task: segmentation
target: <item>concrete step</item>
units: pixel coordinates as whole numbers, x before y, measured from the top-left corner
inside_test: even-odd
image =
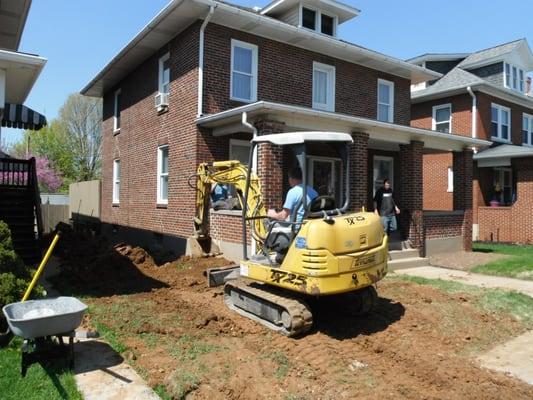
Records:
[[[389,250],[389,260],[397,260],[409,258],[416,258],[420,256],[419,250],[417,249],[404,249],[402,250]]]
[[[400,259],[388,261],[388,267],[389,271],[392,271],[400,269],[420,267],[429,266],[429,259],[420,257],[411,257],[407,258]]]
[[[393,241],[389,241],[388,247],[389,251],[399,251],[409,249],[412,249],[410,241],[406,240],[405,241],[399,240],[391,240]]]

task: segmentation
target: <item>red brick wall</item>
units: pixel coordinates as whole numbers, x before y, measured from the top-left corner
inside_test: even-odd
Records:
[[[527,158],[513,160],[513,170],[516,175],[517,185],[517,201],[510,207],[498,207],[496,208],[484,207],[478,207],[479,236],[480,240],[488,241],[492,240],[506,242],[513,242],[527,244],[533,243],[533,159]]]
[[[411,126],[426,129],[432,129],[432,108],[435,106],[450,103],[452,104],[452,124],[451,131],[455,134],[467,136],[471,136],[471,118],[472,97],[467,93],[445,98],[411,105]]]
[[[102,151],[102,218],[103,222],[166,233],[189,236],[192,232],[194,193],[187,184],[187,178],[195,172],[197,163],[198,134],[194,119],[196,115],[198,48],[199,23],[195,23],[170,42],[159,52],[145,61],[115,88],[107,93],[104,98],[103,142]],[[158,57],[169,50],[171,58],[171,75],[170,106],[168,112],[158,115],[154,105],[154,97],[158,89]],[[166,208],[157,208],[156,203],[157,147],[163,144],[169,144],[169,200]],[[112,208],[112,166],[114,158],[119,158],[121,162],[120,205]],[[114,90],[120,88],[122,92],[121,130],[119,134],[113,135],[113,102]]]
[[[451,213],[446,214],[444,213],[437,215],[433,215],[430,213],[424,213],[424,223],[426,239],[460,236],[462,235],[463,214]]]
[[[423,185],[424,189],[423,196],[423,206],[424,210],[453,210],[453,192],[448,192],[448,167],[452,167],[453,161],[451,153],[444,153],[440,154],[425,154],[423,157],[423,166],[424,170],[423,179]]]
[[[481,122],[478,127],[478,137],[482,139],[491,140],[491,135],[490,131],[491,125],[491,104],[493,103],[510,108],[511,110],[511,137],[513,144],[520,145],[522,144],[522,114],[527,113],[533,116],[533,108],[527,108],[511,103],[499,99],[482,93],[478,94],[478,112],[480,116]]]
[[[358,65],[250,34],[210,23],[205,30],[205,90],[204,113],[215,113],[244,104],[230,100],[230,69],[231,38],[258,45],[258,100],[277,102],[308,107],[312,107],[312,67],[314,61],[336,66],[335,112],[375,119],[377,112],[377,82],[378,78],[395,82],[395,108],[394,123],[410,125],[410,81]]]
[[[212,211],[210,214],[210,233],[212,238],[235,243],[242,243],[242,217],[240,213],[235,212],[235,215],[230,215],[226,212],[216,212]],[[248,228],[247,231],[247,242],[250,243],[250,233]]]

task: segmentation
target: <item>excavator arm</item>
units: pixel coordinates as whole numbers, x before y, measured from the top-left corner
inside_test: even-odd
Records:
[[[203,163],[198,166],[196,177],[196,207],[194,219],[195,239],[209,239],[209,206],[211,189],[213,184],[230,184],[235,187],[241,208],[243,208],[246,201],[246,218],[249,222],[252,237],[261,245],[263,244],[267,234],[267,230],[264,224],[264,217],[266,217],[266,210],[263,204],[259,179],[254,173],[251,174],[250,181],[250,185],[247,198],[243,198],[246,191],[246,180],[248,172],[248,168],[238,161],[234,160],[209,163]]]

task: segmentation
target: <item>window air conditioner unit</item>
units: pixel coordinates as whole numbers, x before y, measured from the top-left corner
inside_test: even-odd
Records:
[[[168,106],[168,93],[158,93],[155,97],[155,106],[158,111],[160,111],[164,110],[169,107]]]

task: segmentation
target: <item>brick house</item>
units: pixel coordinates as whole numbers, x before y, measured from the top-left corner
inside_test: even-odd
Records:
[[[81,92],[86,95],[104,97],[103,144],[102,221],[114,232],[135,241],[148,240],[179,254],[186,250],[186,238],[192,235],[195,191],[188,184],[189,177],[195,174],[198,163],[215,160],[238,159],[246,163],[251,135],[308,130],[338,131],[352,134],[355,144],[351,149],[352,181],[351,208],[371,207],[376,183],[387,175],[393,182],[402,211],[401,225],[403,237],[422,249],[426,239],[449,237],[459,238],[459,245],[469,248],[471,239],[471,188],[472,146],[486,146],[486,141],[410,127],[410,85],[440,78],[441,74],[361,47],[337,38],[337,27],[356,17],[359,11],[351,6],[333,1],[313,0],[302,2],[291,0],[276,1],[262,9],[250,9],[211,0],[184,0],[171,2],[134,38],[111,61]],[[456,173],[457,186],[469,189],[456,192],[453,213],[425,216],[422,207],[422,153],[425,148],[453,152]],[[286,172],[293,163],[289,153],[269,144],[261,144],[255,161],[268,208],[281,206],[287,188]],[[340,196],[339,160],[321,145],[308,156],[311,169],[309,180],[322,193]],[[240,212],[212,211],[210,215],[211,234],[228,257],[239,258],[241,234]],[[242,124],[243,117],[255,127],[253,132]]]
[[[531,94],[531,80],[526,74],[533,69],[533,55],[525,38],[469,54],[426,54],[407,61],[444,74],[440,79],[412,86],[411,126],[435,130],[450,134],[492,141],[490,148],[478,150],[474,156],[473,185],[473,236],[475,240],[526,243],[533,242],[533,131],[533,98]],[[424,208],[430,210],[451,210],[452,200],[457,187],[452,180],[455,172],[451,155],[439,152],[428,152],[424,157]]]

